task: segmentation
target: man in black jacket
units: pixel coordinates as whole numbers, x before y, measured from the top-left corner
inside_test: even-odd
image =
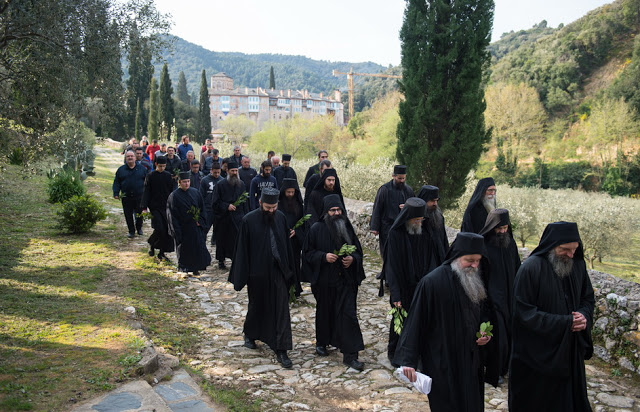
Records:
[[[128,229],[128,238],[133,238],[137,229],[138,235],[143,236],[142,228],[143,220],[139,215],[142,212],[141,203],[147,171],[142,165],[136,163],[136,154],[132,151],[125,152],[125,165],[120,166],[116,172],[112,186],[113,196],[116,199],[121,199],[126,222]]]

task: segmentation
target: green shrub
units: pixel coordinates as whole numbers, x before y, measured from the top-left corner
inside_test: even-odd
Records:
[[[25,156],[23,149],[20,147],[15,147],[8,156],[9,163],[12,165],[23,165]]]
[[[57,212],[58,218],[58,228],[67,232],[76,234],[88,232],[97,222],[106,218],[106,212],[104,208],[94,197],[85,194],[80,196],[74,196],[70,199],[62,204],[62,209]]]
[[[84,186],[79,172],[64,167],[49,180],[47,190],[50,203],[61,203],[66,201],[75,196],[81,196],[85,194],[86,190]]]

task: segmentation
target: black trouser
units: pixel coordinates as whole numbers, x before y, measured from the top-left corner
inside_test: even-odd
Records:
[[[127,195],[121,199],[126,222],[128,227],[129,233],[133,234],[137,231],[141,231],[142,229],[143,219],[137,216],[143,211],[140,207],[141,199],[141,195]],[[135,220],[135,227],[134,224],[134,218]]]

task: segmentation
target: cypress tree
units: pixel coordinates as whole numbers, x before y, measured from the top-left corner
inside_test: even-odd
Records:
[[[177,99],[185,104],[190,105],[191,103],[191,98],[188,92],[186,78],[182,70],[179,74],[177,89]]]
[[[274,69],[272,65],[270,68],[269,84],[269,88],[272,90],[274,90],[276,86],[275,84],[275,80]]]
[[[491,134],[485,127],[483,113],[485,109],[484,92],[482,87],[483,73],[491,60],[487,50],[492,26],[494,6],[494,0],[407,0],[403,25],[400,32],[403,74],[400,86],[405,98],[399,107],[400,121],[397,131],[398,138],[397,155],[399,161],[408,166],[408,180],[415,188],[425,184],[433,184],[441,189],[443,207],[452,206],[464,191],[467,174],[477,163]]]
[[[170,139],[172,123],[175,116],[174,104],[172,96],[173,90],[170,77],[169,76],[167,63],[165,63],[162,68],[160,80],[159,99],[159,119],[163,126],[163,130],[164,134],[163,138]]]
[[[196,133],[198,139],[201,142],[210,137],[211,131],[211,116],[207,83],[205,70],[202,70],[198,112],[198,119]]]
[[[159,124],[158,111],[158,89],[156,79],[152,77],[150,86],[149,109],[148,124],[147,128],[148,132],[148,140],[152,143],[154,139],[158,139],[158,128]]]
[[[137,106],[135,120],[135,132],[134,137],[135,137],[137,141],[139,141],[141,137],[142,127],[142,109],[140,101],[138,98],[137,102]]]

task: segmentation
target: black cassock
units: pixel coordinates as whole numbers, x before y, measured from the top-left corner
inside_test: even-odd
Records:
[[[509,386],[509,410],[514,411],[592,411],[587,396],[584,360],[591,358],[593,351],[591,329],[593,322],[594,294],[583,257],[581,244],[575,254],[572,273],[563,279],[557,276],[547,258],[547,254],[554,246],[579,240],[564,239],[555,241],[547,236],[549,227],[555,223],[548,226],[543,235],[540,244],[522,264],[515,278],[513,316],[513,340]],[[587,320],[586,330],[572,333],[572,312],[581,312]]]
[[[285,168],[284,166],[279,166],[272,171],[272,175],[276,178],[278,188],[281,188],[282,186],[283,179],[288,178],[297,180],[297,175],[294,169],[290,167]]]
[[[327,263],[325,255],[339,249],[343,245],[337,245],[332,241],[329,229],[324,219],[311,226],[303,247],[303,280],[311,283],[312,291],[316,300],[316,331],[317,345],[324,346],[331,344],[346,354],[356,353],[364,349],[363,339],[357,316],[357,300],[358,286],[365,277],[363,266],[363,255],[361,246],[351,225],[347,223],[351,237],[356,247],[356,252],[351,255],[354,259],[349,268],[345,269],[340,259],[333,263]]]
[[[486,190],[491,186],[495,186],[495,182],[491,177],[480,179],[475,189],[464,213],[461,228],[461,232],[467,232],[480,233],[484,226],[488,215],[488,213],[483,203]]]
[[[385,250],[388,234],[390,229],[401,210],[399,205],[405,203],[408,198],[414,197],[414,193],[411,187],[405,184],[399,189],[392,179],[380,187],[377,192],[372,213],[370,224],[370,230],[374,230],[379,232],[379,241],[381,256],[385,256]]]
[[[217,177],[219,178],[215,178],[210,174],[203,178],[199,189],[204,202],[205,208],[205,213],[207,220],[207,228],[206,233],[211,227],[215,227],[215,216],[213,208],[213,201],[215,186],[219,183],[225,179],[220,176]]]
[[[289,297],[288,291],[294,279],[293,262],[293,253],[288,239],[289,231],[285,217],[281,212],[276,211],[273,225],[268,225],[264,219],[262,210],[256,209],[243,217],[238,235],[235,253],[228,280],[233,283],[235,291],[239,291],[247,284],[249,303],[244,326],[245,337],[262,341],[275,351],[292,349],[292,336],[288,301]]]
[[[150,172],[147,176],[145,180],[141,209],[148,208],[152,216],[151,224],[154,231],[148,239],[150,246],[163,252],[174,252],[174,243],[168,232],[167,209],[167,200],[173,190],[174,181],[170,173],[165,170],[161,173],[156,171]]]
[[[167,202],[167,214],[169,225],[169,232],[174,239],[178,261],[178,267],[188,271],[195,271],[204,270],[211,262],[211,256],[206,246],[206,239],[205,232],[206,218],[204,214],[204,203],[199,191],[193,188],[189,188],[185,191],[179,188],[170,195]]]
[[[475,333],[479,330],[480,323],[488,319],[488,310],[485,304],[475,304],[468,298],[449,264],[444,264],[426,276],[418,283],[409,314],[404,324],[394,359],[395,363],[416,369],[421,361],[421,371],[433,378],[431,391],[428,396],[430,409],[435,412],[478,411],[484,410],[484,389],[483,368],[481,348],[477,345]]]
[[[237,206],[235,211],[232,212],[228,210],[229,205],[234,203],[247,189],[242,181],[236,186],[232,186],[226,179],[217,184],[214,189],[213,200],[213,208],[216,224],[216,259],[223,262],[225,258],[232,258],[234,253],[237,234],[241,223],[242,219],[248,211],[249,198],[243,203]]]
[[[308,222],[311,225],[320,220],[323,214],[323,203],[325,197],[334,194],[339,196],[342,204],[342,208],[346,209],[340,185],[340,181],[334,169],[325,169],[325,172],[315,180],[315,185],[311,191],[309,186],[307,189],[309,193],[308,199],[305,194],[305,214],[311,214],[311,217]],[[324,187],[326,179],[331,176],[335,177],[335,183],[333,191],[327,191]]]
[[[511,346],[511,330],[513,295],[513,290],[515,275],[520,266],[520,258],[516,244],[513,240],[506,249],[493,244],[488,239],[485,243],[487,250],[487,257],[491,266],[491,275],[489,279],[488,292],[494,305],[494,317],[491,322],[494,326],[493,337],[490,343],[487,364],[487,377],[495,377],[494,381],[487,381],[495,386],[498,376],[503,376],[507,373]]]
[[[279,204],[278,209],[285,215],[288,228],[292,229],[295,225],[304,215],[304,209],[300,190],[296,180],[285,178],[280,190]],[[295,229],[295,236],[290,239],[292,247],[294,258],[295,279],[294,283],[296,287],[296,295],[299,296],[302,291],[300,284],[301,277],[301,254],[303,243],[309,228],[308,220],[301,226]],[[294,206],[290,208],[286,201],[285,192],[287,188],[293,188],[296,190],[294,198]]]

